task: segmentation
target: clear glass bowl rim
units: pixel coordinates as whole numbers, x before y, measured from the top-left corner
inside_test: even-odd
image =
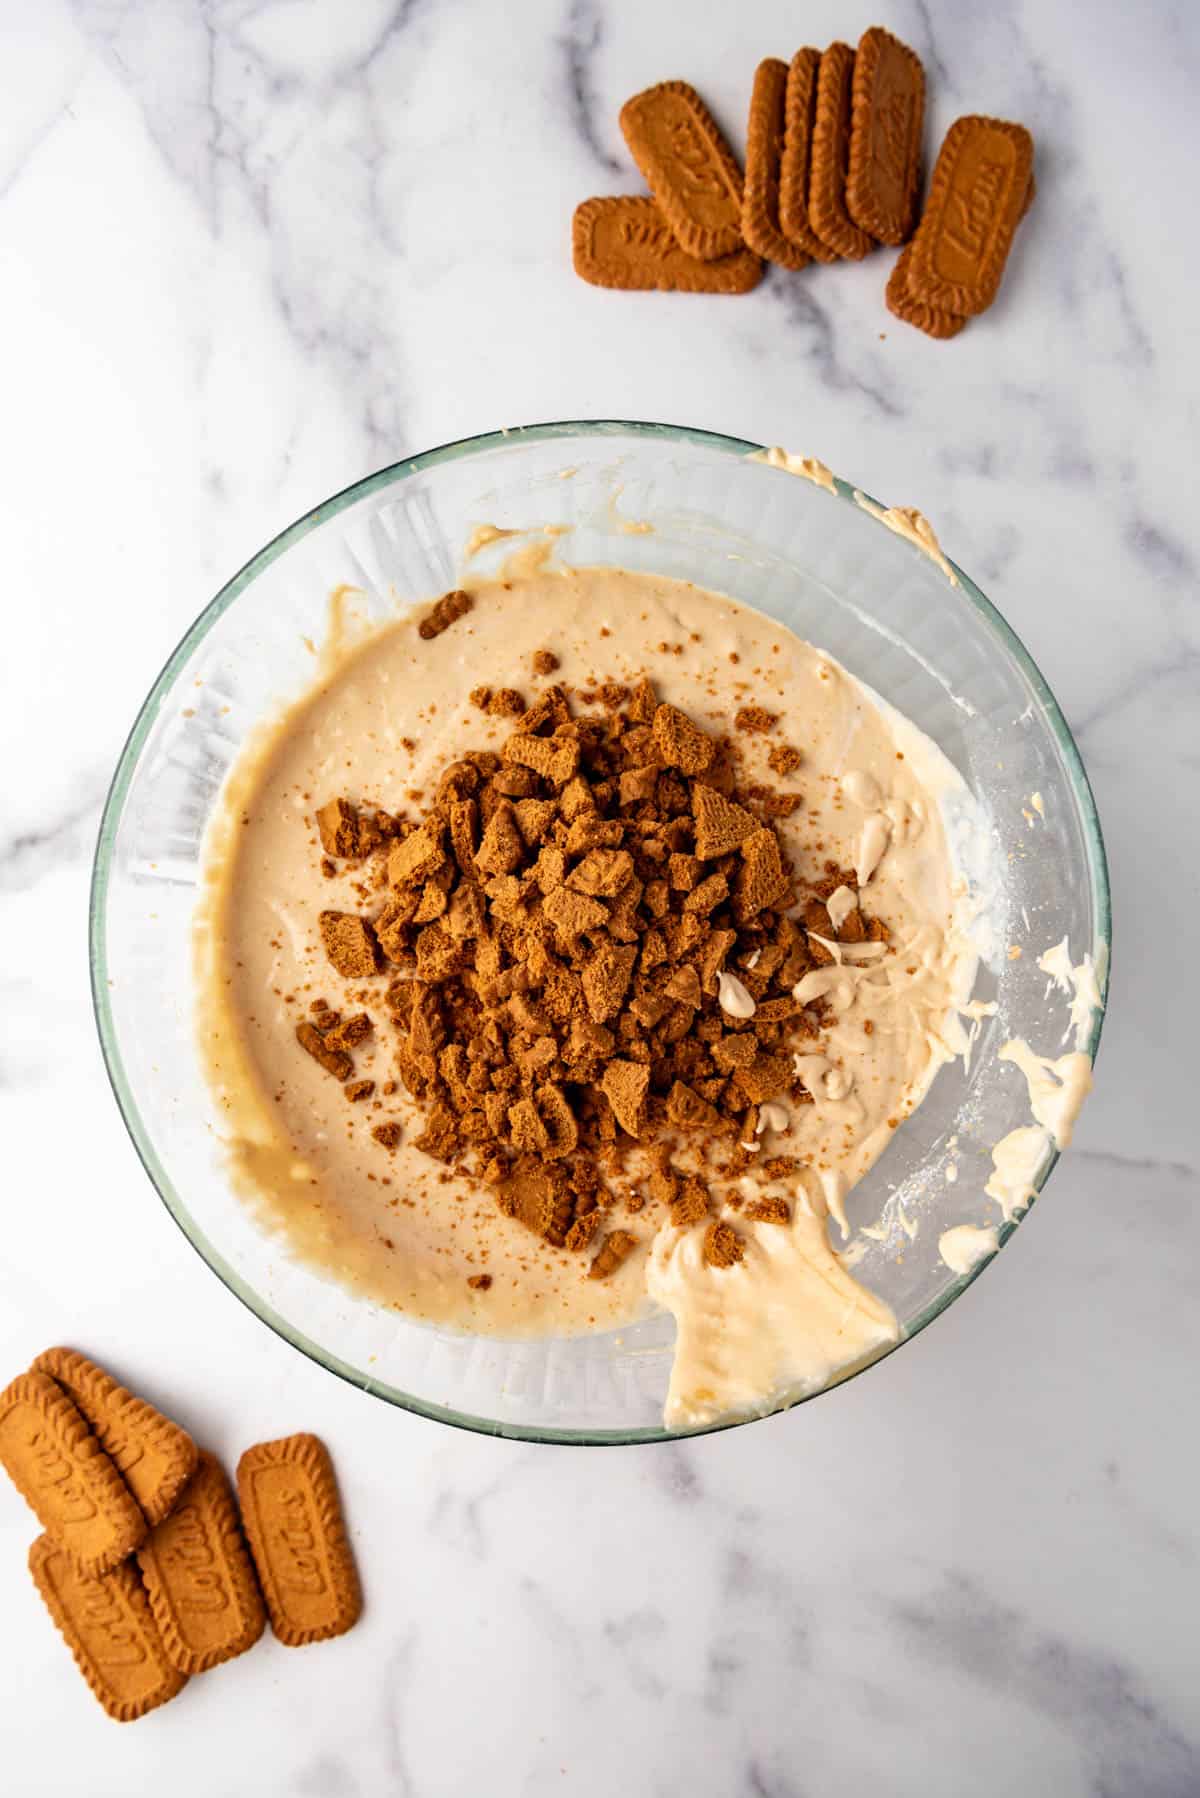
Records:
[[[119,758],[101,816],[91,882],[88,931],[93,1009],[108,1078],[132,1143],[163,1204],[192,1246],[233,1295],[280,1337],[334,1375],[411,1413],[478,1434],[572,1446],[616,1446],[665,1441],[738,1427],[758,1419],[746,1418],[687,1432],[653,1429],[586,1431],[516,1425],[439,1406],[375,1380],[307,1338],[263,1300],[215,1250],[191,1216],[158,1157],[125,1068],[110,1002],[105,922],[117,831],[147,737],[183,666],[240,594],[290,547],[358,501],[421,472],[521,441],[544,442],[559,439],[621,437],[698,446],[742,459],[765,448],[758,443],[694,427],[608,419],[546,422],[504,429],[456,440],[390,464],[318,504],[269,541],[219,591],[194,621],[167,660],[139,710]],[[1074,738],[1051,689],[1019,637],[972,579],[952,561],[961,594],[1023,671],[1047,720],[1067,770],[1085,841],[1097,935],[1111,944],[1111,902],[1107,858],[1093,792]],[[955,1301],[991,1263],[991,1256],[949,1287],[923,1311],[882,1359],[918,1334]],[[1087,1051],[1095,1061],[1108,998],[1111,953],[1101,971],[1101,1005],[1093,1016]],[[856,492],[876,504],[871,495],[835,476],[836,496],[854,505]],[[1059,1158],[1055,1153],[1036,1185],[1039,1195]],[[1002,1226],[999,1246],[1006,1244],[1021,1218]]]

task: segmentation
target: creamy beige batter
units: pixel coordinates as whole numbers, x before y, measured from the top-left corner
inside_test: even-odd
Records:
[[[829,1242],[829,1219],[844,1239],[846,1196],[920,1100],[938,1067],[967,1043],[959,1017],[975,973],[963,891],[952,870],[938,800],[962,782],[935,746],[821,652],[751,608],[685,583],[611,569],[538,569],[473,586],[475,609],[432,642],[419,639],[414,616],[376,630],[353,629],[353,595],[339,595],[339,624],[312,692],[262,729],[233,772],[207,846],[205,894],[198,914],[197,961],[203,1047],[237,1184],[296,1252],[353,1288],[419,1318],[472,1331],[512,1335],[567,1334],[622,1325],[657,1302],[675,1313],[679,1341],[666,1418],[677,1427],[767,1408],[784,1396],[818,1388],[897,1337],[896,1319],[848,1273]],[[377,1080],[377,1099],[359,1107],[296,1045],[295,1027],[318,996],[338,1008],[380,1011],[388,976],[344,983],[318,945],[320,909],[376,910],[383,896],[357,893],[358,871],[324,878],[313,812],[334,795],[416,817],[445,765],[469,748],[498,747],[511,725],[470,705],[469,690],[483,683],[537,693],[531,657],[543,648],[560,658],[556,679],[576,688],[648,674],[660,695],[719,733],[742,705],[762,706],[781,715],[771,735],[740,737],[744,779],[800,791],[803,805],[776,828],[802,875],[818,878],[827,860],[854,872],[853,885],[830,901],[834,920],[857,900],[892,931],[889,944],[831,945],[836,964],[805,975],[797,996],[828,1000],[834,1024],[796,1068],[814,1104],[766,1107],[762,1155],[797,1155],[805,1165],[789,1225],[739,1223],[747,1255],[732,1269],[705,1266],[698,1237],[637,1216],[613,1220],[639,1237],[639,1251],[607,1282],[584,1279],[585,1258],[556,1251],[498,1212],[492,1197],[409,1146],[420,1126],[403,1092],[378,1096],[393,1073],[386,1030],[356,1050],[355,1075]],[[766,755],[781,740],[802,750],[803,765],[786,781],[767,770]],[[391,1154],[371,1139],[371,1126],[391,1117],[403,1122],[406,1140]],[[487,1272],[490,1290],[471,1290],[467,1277]],[[747,1195],[774,1189],[743,1177]]]

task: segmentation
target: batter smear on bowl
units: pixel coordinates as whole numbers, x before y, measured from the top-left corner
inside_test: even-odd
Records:
[[[301,701],[263,729],[235,767],[211,833],[197,938],[202,1043],[237,1181],[296,1252],[360,1292],[428,1321],[496,1335],[570,1334],[625,1325],[656,1303],[675,1314],[678,1343],[664,1417],[675,1428],[755,1413],[826,1384],[897,1340],[897,1320],[845,1267],[829,1235],[848,1236],[845,1199],[965,1040],[959,1016],[975,976],[965,889],[951,865],[939,800],[963,783],[935,746],[821,652],[752,608],[681,581],[603,568],[539,570],[475,585],[359,637]]]

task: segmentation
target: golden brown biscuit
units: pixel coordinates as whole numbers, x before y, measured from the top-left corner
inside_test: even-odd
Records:
[[[854,51],[842,43],[834,43],[822,54],[819,66],[809,182],[809,222],[816,235],[840,256],[855,260],[862,259],[873,246],[871,238],[854,223],[847,212],[845,190],[849,148]]]
[[[893,314],[934,338],[945,340],[958,335],[968,322],[965,317],[930,304],[914,284],[912,273],[912,245],[908,244],[901,252],[891,273],[885,295],[886,304]],[[1037,184],[1031,174],[1020,217],[1024,218],[1035,198]]]
[[[742,233],[748,249],[786,268],[798,271],[811,260],[803,250],[785,237],[779,223],[779,180],[785,128],[785,105],[789,67],[779,59],[769,58],[760,63],[755,73],[748,123],[746,165],[742,213]]]
[[[627,101],[620,114],[620,124],[631,153],[683,250],[703,262],[734,253],[741,247],[742,177],[729,147],[698,92],[684,81],[659,83]]]
[[[36,1357],[31,1370],[50,1376],[68,1393],[94,1431],[102,1447],[116,1465],[151,1527],[166,1516],[197,1465],[197,1448],[187,1432],[119,1385],[107,1372],[77,1352],[57,1346]]]
[[[36,1539],[29,1552],[29,1569],[42,1597],[88,1685],[108,1715],[121,1723],[135,1720],[173,1698],[188,1681],[168,1660],[134,1565],[127,1562],[100,1579],[81,1575],[71,1556],[44,1535]]]
[[[901,250],[888,282],[885,297],[888,309],[896,316],[934,338],[943,340],[953,338],[965,328],[966,318],[943,309],[935,308],[912,291],[909,280],[911,261],[911,244]]]
[[[232,1489],[219,1463],[208,1452],[200,1452],[198,1469],[184,1490],[170,1516],[159,1523],[137,1553],[149,1600],[168,1658],[183,1674],[199,1674],[246,1651],[261,1637],[266,1623],[266,1612],[242,1532]]]
[[[855,55],[851,100],[851,120],[846,197],[847,212],[857,225],[879,241],[891,244],[904,243],[912,233],[917,209],[924,111],[925,83],[921,61],[910,48],[879,26],[864,32]]]
[[[785,132],[780,168],[780,226],[785,236],[811,259],[824,263],[834,263],[840,258],[814,232],[809,221],[808,197],[812,142],[820,53],[814,49],[804,48],[795,53],[789,66],[785,105]]]
[[[700,260],[683,251],[654,200],[644,196],[618,196],[586,200],[576,210],[573,223],[573,253],[576,272],[592,285],[618,289],[737,294],[746,292],[758,284],[762,275],[761,259],[744,248],[732,255],[709,261]]]
[[[1017,225],[1029,202],[1033,163],[1033,141],[1028,131],[1021,125],[970,114],[956,121],[949,129],[937,159],[924,212],[911,246],[910,289],[932,306],[963,316],[976,316],[992,303],[1000,284]]]
[[[98,1577],[126,1558],[145,1537],[147,1524],[132,1495],[75,1404],[49,1375],[33,1372],[18,1376],[0,1396],[0,1460],[50,1538],[74,1559],[83,1573]]]
[[[362,1610],[362,1597],[356,1568],[345,1530],[333,1467],[325,1446],[311,1434],[300,1434],[254,1446],[242,1455],[236,1475],[244,1525],[275,1635],[287,1645],[301,1645],[342,1634],[354,1625]]]

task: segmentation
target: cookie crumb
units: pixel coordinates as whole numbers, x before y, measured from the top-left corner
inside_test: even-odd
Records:
[[[642,1134],[645,1103],[650,1077],[650,1067],[645,1064],[622,1060],[613,1060],[608,1064],[601,1085],[619,1125],[629,1135],[636,1138]]]
[[[653,715],[652,732],[660,758],[666,766],[679,768],[683,773],[693,775],[704,772],[712,760],[716,748],[713,739],[701,730],[683,713],[670,704],[660,704]]]
[[[744,1214],[747,1220],[786,1225],[791,1221],[791,1211],[788,1202],[780,1196],[767,1195],[751,1201],[746,1205]]]
[[[418,630],[421,639],[428,641],[437,637],[473,608],[475,600],[465,590],[457,589],[449,592],[437,601],[420,623]]]
[[[690,1177],[685,1180],[679,1193],[670,1203],[670,1217],[672,1225],[678,1228],[690,1228],[706,1216],[709,1209],[709,1198],[708,1189],[701,1180],[695,1177]]]
[[[377,946],[372,928],[368,921],[354,914],[329,910],[320,912],[318,921],[321,938],[327,956],[337,972],[348,978],[368,977],[377,971]]]
[[[779,744],[772,748],[768,756],[768,765],[773,772],[783,777],[791,776],[801,765],[803,758],[799,750],[788,744]]]
[[[763,734],[772,730],[777,722],[779,715],[757,705],[742,707],[735,715],[734,724],[736,729],[746,734]]]
[[[319,808],[315,814],[319,835],[327,858],[346,860],[363,859],[377,847],[383,835],[377,820],[364,814],[342,797],[336,797]],[[322,871],[327,872],[323,861]]]
[[[306,1021],[297,1026],[295,1033],[300,1045],[328,1073],[341,1082],[347,1080],[353,1072],[353,1061],[349,1054],[328,1047],[324,1038],[312,1023]]]
[[[741,1261],[744,1253],[744,1243],[742,1237],[726,1222],[718,1221],[711,1224],[706,1232],[703,1247],[703,1257],[706,1264],[715,1268],[727,1268]]]
[[[611,1276],[625,1261],[637,1245],[637,1239],[632,1233],[622,1230],[615,1230],[606,1237],[590,1266],[588,1274],[589,1279],[602,1279]]]

